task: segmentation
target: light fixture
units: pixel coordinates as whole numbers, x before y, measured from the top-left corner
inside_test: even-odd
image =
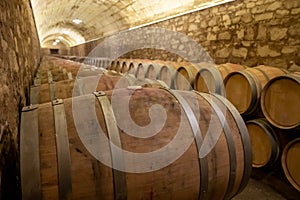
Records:
[[[55,42],[53,42],[53,46],[56,46],[58,44]]]
[[[77,18],[73,20],[73,24],[74,23],[78,25],[82,23],[82,20],[81,20]]]
[[[66,30],[62,32],[64,33],[62,34],[66,34],[66,35],[70,34],[70,31]]]
[[[62,36],[58,36],[58,39],[61,40],[64,38]]]
[[[55,42],[58,43],[61,41],[58,39],[56,39]]]

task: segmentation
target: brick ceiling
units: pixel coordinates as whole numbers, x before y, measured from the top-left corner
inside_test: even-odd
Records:
[[[60,40],[58,45],[67,46],[67,47],[72,46],[91,40],[105,36],[134,27],[160,20],[169,16],[175,15],[208,6],[214,3],[223,1],[225,0],[139,0],[31,0],[37,27],[42,47],[50,47],[53,45],[53,41]],[[73,21],[74,19],[79,19],[83,22],[77,25]]]

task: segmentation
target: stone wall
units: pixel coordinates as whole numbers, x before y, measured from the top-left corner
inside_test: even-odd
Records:
[[[29,0],[1,0],[0,3],[0,47],[0,106],[0,161],[0,175],[2,174],[0,183],[1,187],[0,194],[0,199],[17,199],[18,195],[19,195],[16,189],[18,177],[17,167],[18,155],[18,130],[20,115],[20,111],[23,106],[27,104],[26,99],[33,76],[40,59],[40,49],[38,37]]]
[[[261,64],[276,66],[277,67],[288,68],[290,61],[295,61],[299,66],[300,62],[300,0],[237,0],[237,1],[199,11],[151,25],[151,27],[160,27],[179,32],[187,35],[200,44],[207,50],[216,63],[223,63],[227,62],[240,63],[249,66],[255,66]],[[150,49],[144,49],[131,52],[123,56],[129,58],[144,58],[170,60],[181,60],[175,55],[165,51]],[[70,50],[72,55],[86,56],[98,44],[104,39],[74,47]]]

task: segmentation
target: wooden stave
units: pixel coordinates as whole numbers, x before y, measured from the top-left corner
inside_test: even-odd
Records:
[[[253,124],[260,127],[262,129],[263,129],[268,138],[271,145],[271,154],[269,158],[265,163],[261,164],[255,164],[253,158],[252,167],[258,168],[262,167],[271,166],[275,164],[279,158],[280,152],[279,140],[275,131],[266,119],[260,118],[262,119],[256,119],[247,121],[246,123],[247,127],[249,124]],[[251,135],[249,130],[248,129],[249,135]]]
[[[199,67],[194,65],[195,64],[182,64],[184,65],[180,65],[180,66],[176,71],[175,75],[174,76],[174,89],[192,90],[194,86],[194,82],[196,75],[198,72],[200,68]],[[183,83],[178,83],[179,80],[183,78],[182,76],[184,76],[185,79],[184,83],[185,82],[189,83],[189,86],[182,88]],[[186,77],[180,72],[183,71],[189,77]],[[181,78],[177,77],[179,76],[180,73],[181,75]]]
[[[222,94],[225,93],[221,91],[222,85],[223,80],[219,80],[221,79],[220,74],[216,67],[204,67],[206,68],[201,68],[196,75],[194,83],[194,89],[197,91],[201,92]],[[215,86],[210,92],[209,89],[207,87],[204,89],[200,90],[199,86],[198,88],[199,83],[197,83],[201,80],[200,78],[202,73],[206,73],[204,72],[209,72],[212,76],[215,81]]]
[[[51,105],[48,104],[47,106],[49,107]],[[46,105],[42,105],[42,107],[47,105],[45,104]],[[232,195],[236,195],[234,194],[229,194]],[[224,195],[226,195],[225,193]],[[220,197],[219,196],[219,198],[220,198]]]
[[[300,192],[300,184],[296,182],[297,181],[293,179],[295,178],[291,175],[289,168],[288,170],[287,161],[287,156],[288,152],[292,145],[296,144],[300,142],[300,138],[296,138],[288,143],[285,147],[282,154],[281,159],[281,165],[283,169],[283,171],[287,179],[294,188]],[[299,164],[299,161],[298,162]],[[299,180],[299,177],[298,178]]]
[[[282,79],[288,79],[297,82],[299,85],[300,83],[300,73],[299,75],[294,73],[295,74],[290,74],[276,77],[270,80],[265,86],[262,92],[260,102],[261,108],[264,115],[267,120],[274,126],[281,129],[291,129],[296,128],[300,126],[300,121],[297,123],[293,125],[280,124],[274,120],[272,118],[268,112],[265,105],[265,100],[267,91],[270,86],[275,82]]]

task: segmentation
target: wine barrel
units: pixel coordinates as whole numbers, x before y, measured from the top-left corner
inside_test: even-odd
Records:
[[[114,69],[111,69],[119,73],[121,70],[121,62],[122,61],[118,60],[117,59],[116,64]]]
[[[300,172],[299,174],[300,159],[299,154],[300,156],[300,138],[298,138],[288,143],[284,149],[281,159],[281,163],[286,177],[293,187],[300,191]]]
[[[114,70],[115,68],[116,62],[114,59],[113,62],[112,60],[108,66],[107,70]]]
[[[130,64],[128,60],[124,60],[122,64],[122,66],[120,72],[124,74],[128,72],[129,67],[129,63]]]
[[[223,81],[229,73],[246,69],[247,67],[241,65],[229,63],[217,65],[210,64],[208,63],[204,63],[206,64],[201,64],[201,68],[197,74],[195,78],[194,84],[194,88],[196,91],[210,93],[215,93],[223,95],[225,94],[223,85]]]
[[[300,126],[300,115],[299,111],[300,105],[300,75],[294,74],[288,74],[290,75],[280,76],[275,78],[269,81],[262,92],[261,99],[261,107],[264,115],[269,122],[275,126],[282,129],[291,129]]]
[[[56,82],[52,82],[48,84],[38,84],[31,86],[30,93],[30,104],[39,104],[43,103],[50,102],[57,99],[64,99],[69,98],[73,96],[77,96],[91,93],[95,91],[103,91],[112,90],[116,88],[125,88],[128,86],[139,86],[156,87],[160,86],[163,87],[168,87],[162,82],[146,79],[140,80],[136,79],[133,75],[126,75],[124,76],[118,73],[113,73],[113,71],[108,71],[108,72],[94,76],[85,77],[81,77],[74,80],[69,80]]]
[[[147,68],[147,63],[139,63],[135,71],[135,77],[138,79],[144,79],[145,77],[145,68]]]
[[[174,77],[176,73],[176,70],[181,66],[174,62],[170,62],[166,61],[165,64],[161,68],[158,75],[158,79],[164,81],[170,88],[174,88]]]
[[[279,156],[280,151],[278,138],[274,130],[270,124],[268,123],[266,119],[254,119],[256,120],[251,120],[246,122],[246,124],[250,138],[251,142],[252,150],[252,166],[256,168],[273,165],[277,160]]]
[[[137,60],[131,60],[129,64],[129,66],[127,72],[129,74],[135,75],[135,72],[139,64],[139,61]]]
[[[165,62],[163,61],[158,60],[154,60],[153,63],[149,64],[145,74],[145,78],[147,78],[153,80],[157,80],[159,75],[160,70],[165,64]]]
[[[221,97],[187,91],[175,91],[166,89],[146,88],[135,90],[128,88],[81,96],[70,99],[23,108],[21,119],[20,146],[20,157],[22,196],[24,200],[41,198],[50,199],[109,199],[230,199],[241,191],[248,182],[251,171],[251,147],[246,127],[241,117],[231,104]],[[158,132],[150,137],[131,136],[127,129],[117,127],[121,123],[125,124],[129,131],[133,130],[129,117],[142,128],[153,122],[153,127],[158,126]],[[210,142],[215,132],[210,131],[208,119],[211,119],[212,127],[220,130],[220,135],[212,149],[205,154],[206,147],[201,150],[202,142],[209,138]],[[151,122],[148,112],[153,105],[162,105],[165,113],[165,123],[158,120]],[[122,152],[114,150],[113,144],[129,152],[141,154],[147,158],[159,160],[156,162],[146,159],[141,162]],[[99,156],[107,156],[112,162],[113,168],[109,167],[103,163]],[[153,155],[153,151],[160,150],[166,146],[166,152]],[[129,98],[128,116],[123,115],[127,112],[124,104]],[[110,138],[111,142],[100,140],[100,135]],[[111,104],[112,98],[119,100],[122,104]],[[171,162],[161,166],[157,166],[170,158]],[[184,147],[182,152],[177,152],[180,147]],[[118,166],[123,166],[125,170],[119,170]],[[222,106],[227,109],[220,112]],[[135,169],[141,169],[138,173]]]
[[[195,77],[200,68],[199,66],[194,64],[188,63],[183,63],[177,70],[174,79],[174,88],[178,90],[191,90],[193,89]]]
[[[265,66],[258,66],[253,68],[247,68],[246,70],[234,72],[230,73],[224,80],[225,92],[226,97],[238,110],[241,114],[246,115],[253,115],[257,114],[260,109],[260,96],[263,88],[267,83],[270,79],[286,74],[287,72],[286,70],[273,67]]]

